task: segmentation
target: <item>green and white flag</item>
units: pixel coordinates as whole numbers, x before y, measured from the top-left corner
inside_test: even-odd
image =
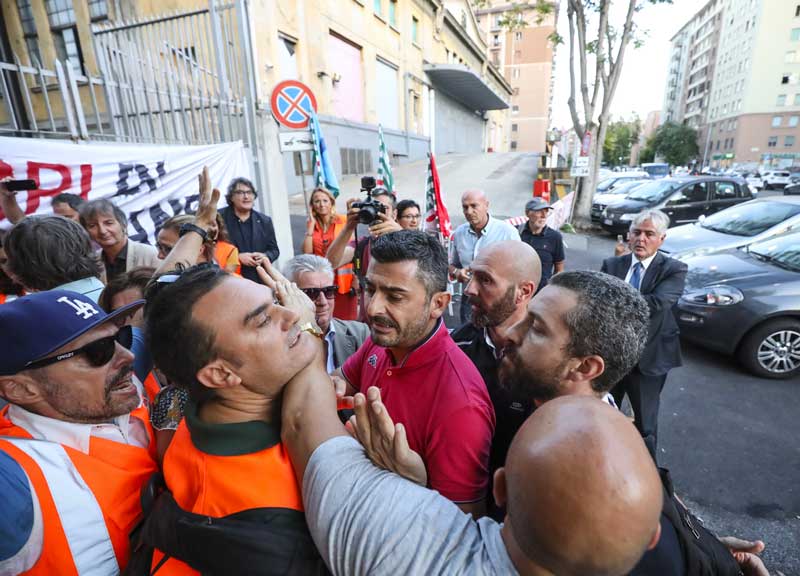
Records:
[[[390,164],[390,160],[384,139],[381,125],[379,124],[378,128],[379,142],[379,152],[377,185],[386,188],[390,193],[394,193],[394,180]]]

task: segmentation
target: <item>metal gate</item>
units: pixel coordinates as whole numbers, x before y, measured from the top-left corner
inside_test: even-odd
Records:
[[[262,181],[256,100],[255,72],[249,33],[247,0],[237,0],[227,3],[210,0],[208,8],[180,12],[158,17],[96,25],[92,29],[98,75],[82,73],[79,63],[57,60],[52,71],[35,62],[32,66],[23,66],[15,53],[12,62],[0,62],[0,135],[121,141],[142,143],[205,144],[242,140],[249,149],[257,185]]]

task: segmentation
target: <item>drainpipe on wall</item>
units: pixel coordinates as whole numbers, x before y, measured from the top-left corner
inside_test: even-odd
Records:
[[[410,122],[409,97],[409,77],[410,73],[406,72],[404,75],[404,94],[405,116],[405,143],[406,159],[410,158],[410,138],[409,134],[410,128],[409,124]]]

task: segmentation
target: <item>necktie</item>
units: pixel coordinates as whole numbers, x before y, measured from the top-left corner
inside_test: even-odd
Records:
[[[642,265],[641,262],[637,262],[633,267],[633,271],[629,280],[629,282],[635,289],[639,290],[640,286]]]

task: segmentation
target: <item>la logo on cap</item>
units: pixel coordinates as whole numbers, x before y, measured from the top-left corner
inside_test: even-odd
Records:
[[[71,299],[65,296],[63,296],[57,299],[57,302],[66,304],[73,308],[75,312],[75,315],[80,316],[85,320],[89,319],[93,316],[99,313],[99,312],[91,303],[75,299]]]

